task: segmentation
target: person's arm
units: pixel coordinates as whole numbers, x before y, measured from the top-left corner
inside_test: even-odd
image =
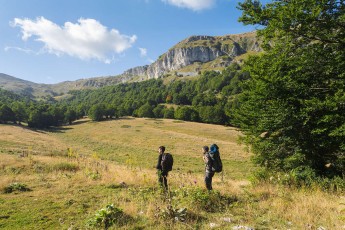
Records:
[[[204,159],[206,166],[208,169],[212,169],[212,160],[208,153],[206,155],[205,153]]]
[[[207,164],[207,160],[208,162],[206,155],[207,154],[203,154],[203,160],[205,164]]]
[[[159,154],[158,161],[156,167],[156,169],[161,170],[162,169],[161,162],[162,158],[162,154]]]

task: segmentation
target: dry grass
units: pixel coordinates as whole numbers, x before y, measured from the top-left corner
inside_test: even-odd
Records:
[[[228,127],[170,120],[134,119],[128,118],[118,120],[96,123],[85,120],[76,125],[69,126],[52,132],[38,132],[17,126],[0,125],[0,191],[13,182],[25,183],[32,191],[0,194],[0,228],[9,229],[49,229],[84,228],[86,220],[92,216],[95,211],[110,203],[114,203],[124,209],[125,213],[134,218],[121,228],[130,229],[136,228],[159,229],[167,228],[184,229],[199,226],[200,229],[209,229],[210,223],[216,223],[221,229],[239,225],[251,226],[257,229],[316,229],[322,227],[329,229],[345,229],[345,197],[334,194],[330,194],[317,190],[293,190],[268,184],[252,187],[246,178],[253,168],[249,161],[250,155],[237,144],[238,131]],[[156,162],[158,146],[165,145],[168,151],[174,154],[175,160],[174,169],[169,176],[169,183],[172,190],[179,192],[181,188],[195,189],[204,188],[203,175],[203,164],[201,160],[201,145],[217,143],[220,147],[225,167],[225,173],[214,176],[214,189],[235,200],[224,210],[213,213],[197,210],[188,199],[182,203],[174,201],[176,206],[185,205],[194,215],[186,224],[170,223],[168,227],[161,220],[157,219],[157,208],[167,207],[165,200],[160,198],[154,166]],[[230,217],[231,223],[222,222],[223,217]],[[27,151],[28,157],[18,157]]]

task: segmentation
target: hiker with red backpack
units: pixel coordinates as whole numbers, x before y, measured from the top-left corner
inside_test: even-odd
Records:
[[[158,171],[158,179],[160,186],[164,187],[165,190],[168,190],[168,185],[167,180],[168,172],[172,170],[173,162],[173,158],[171,154],[169,153],[165,153],[165,148],[164,146],[160,146],[158,149],[159,154],[156,168]]]
[[[209,147],[207,146],[202,147],[203,154],[203,158],[205,165],[205,184],[208,191],[212,190],[212,179],[215,173],[217,172],[221,172],[222,170],[222,162],[220,157],[219,148],[216,144],[212,144],[209,150]]]

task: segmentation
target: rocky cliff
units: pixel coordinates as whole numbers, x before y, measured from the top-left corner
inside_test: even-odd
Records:
[[[138,67],[127,71],[123,75],[130,76],[144,76],[148,78],[159,78],[172,71],[177,71],[187,66],[197,63],[201,64],[211,62],[221,58],[218,64],[218,67],[223,67],[227,66],[234,61],[234,58],[249,52],[260,52],[261,50],[259,43],[256,38],[255,32],[236,35],[218,36],[215,37],[211,36],[192,36],[182,41],[173,47],[167,52],[159,57],[160,58],[149,66]],[[197,71],[198,69],[193,70]]]

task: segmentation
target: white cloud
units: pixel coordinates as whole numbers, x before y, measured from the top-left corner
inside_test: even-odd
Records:
[[[62,27],[42,17],[38,17],[36,21],[28,19],[23,19],[15,18],[11,25],[14,27],[21,27],[22,39],[25,41],[32,37],[36,37],[35,41],[39,41],[44,44],[44,48],[47,52],[52,53],[58,56],[65,54],[85,60],[90,59],[97,59],[106,63],[111,61],[110,55],[115,53],[119,54],[131,47],[137,38],[136,35],[131,36],[120,34],[119,30],[113,29],[109,30],[99,22],[93,19],[79,19],[77,23],[66,22]]]
[[[212,7],[214,4],[216,0],[162,0],[162,1],[167,3],[173,5],[183,8],[187,8],[195,11],[199,11],[204,9],[208,9]]]
[[[15,47],[7,46],[3,49],[6,51],[13,50],[15,50],[29,54],[35,54],[35,52],[33,50],[20,48],[21,47]]]
[[[140,56],[142,57],[146,57],[147,55],[147,49],[145,48],[139,48],[140,52]]]

